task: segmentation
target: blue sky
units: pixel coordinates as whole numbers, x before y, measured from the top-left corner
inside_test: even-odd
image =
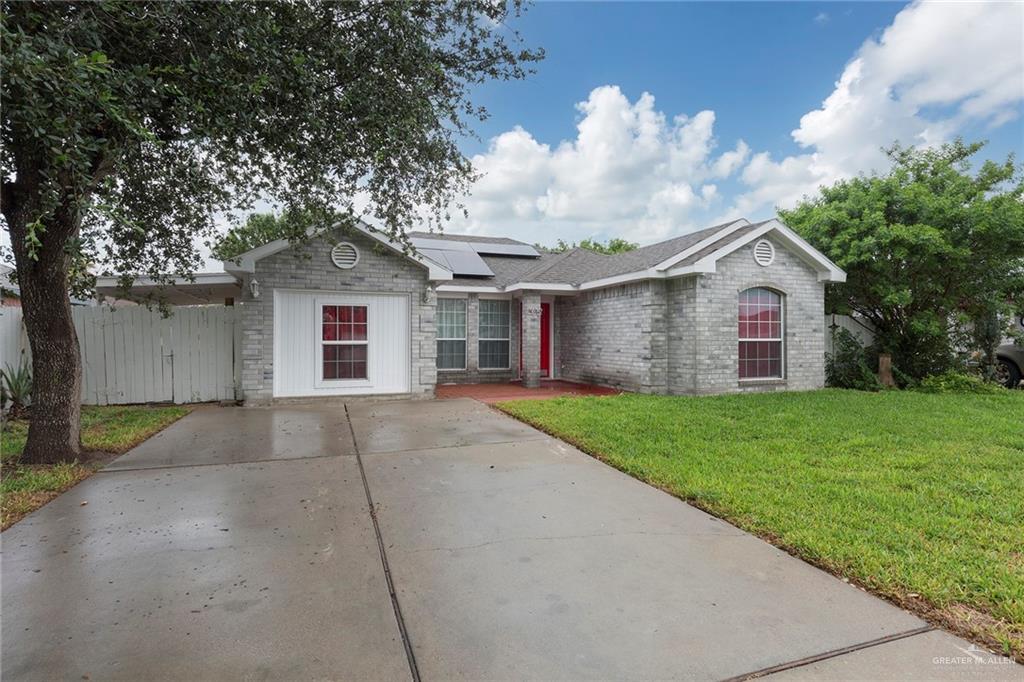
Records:
[[[573,105],[597,86],[617,83],[631,99],[646,91],[655,95],[660,108],[670,113],[712,109],[719,114],[717,133],[724,138],[743,137],[756,148],[769,147],[788,154],[797,150],[789,134],[803,113],[819,105],[829,93],[851,56],[864,40],[889,24],[905,3],[627,3],[545,2],[534,5],[515,24],[529,45],[543,45],[547,58],[537,66],[537,73],[523,82],[487,84],[477,95],[493,117],[479,128],[485,140],[519,123],[545,141],[554,142],[574,135]],[[466,152],[480,152],[481,144],[467,140]]]
[[[529,45],[541,45],[548,54],[526,81],[490,83],[478,89],[475,100],[489,109],[492,118],[477,126],[481,140],[464,140],[463,149],[487,175],[467,201],[472,218],[458,221],[447,230],[516,236],[528,241],[623,236],[647,243],[739,215],[761,218],[838,178],[887,167],[879,148],[898,139],[907,144],[935,144],[959,135],[991,141],[982,158],[1001,158],[1024,149],[1024,77],[1024,5],[1009,3],[952,3],[925,5],[898,3],[541,3],[511,22]],[[732,149],[735,158],[718,160]]]

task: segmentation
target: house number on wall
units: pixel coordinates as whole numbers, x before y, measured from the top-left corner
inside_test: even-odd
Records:
[[[525,309],[527,314],[532,317],[539,317],[541,314],[541,308],[539,307],[530,306]]]

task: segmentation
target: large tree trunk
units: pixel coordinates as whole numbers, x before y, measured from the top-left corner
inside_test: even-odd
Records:
[[[77,335],[72,321],[68,287],[69,257],[64,247],[79,231],[78,216],[64,204],[53,217],[45,222],[46,230],[41,236],[42,244],[33,260],[25,247],[26,228],[32,211],[21,202],[17,191],[6,191],[3,203],[16,262],[24,319],[31,348],[33,364],[31,418],[27,442],[20,461],[29,464],[43,464],[77,459],[80,454],[80,425],[81,365]],[[7,190],[16,189],[8,185]]]

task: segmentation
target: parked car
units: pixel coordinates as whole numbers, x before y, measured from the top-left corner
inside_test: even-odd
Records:
[[[1021,383],[1024,372],[1024,347],[1013,343],[1007,343],[998,347],[996,353],[998,363],[996,373],[997,379],[1008,388],[1017,388]]]

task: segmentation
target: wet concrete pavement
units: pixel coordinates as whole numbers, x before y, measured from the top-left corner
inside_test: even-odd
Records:
[[[197,407],[186,419],[176,422],[107,466],[106,472],[145,468],[244,463],[258,461],[356,454],[350,428],[344,418],[344,406],[303,406],[235,409],[210,406]]]
[[[943,632],[927,632],[922,621],[473,400],[278,408],[201,408],[2,534],[2,671],[5,679],[409,679],[415,670],[423,679],[723,679],[801,661],[778,676],[822,678],[1023,679],[1020,666],[952,664],[970,645]],[[394,609],[383,561],[388,565],[399,607]],[[367,489],[376,508],[380,545],[368,506]]]
[[[4,680],[111,679],[133,680],[282,679],[403,679],[410,675],[383,574],[357,462],[353,457],[336,456],[297,460],[99,473],[3,533],[3,649],[1,661]]]

